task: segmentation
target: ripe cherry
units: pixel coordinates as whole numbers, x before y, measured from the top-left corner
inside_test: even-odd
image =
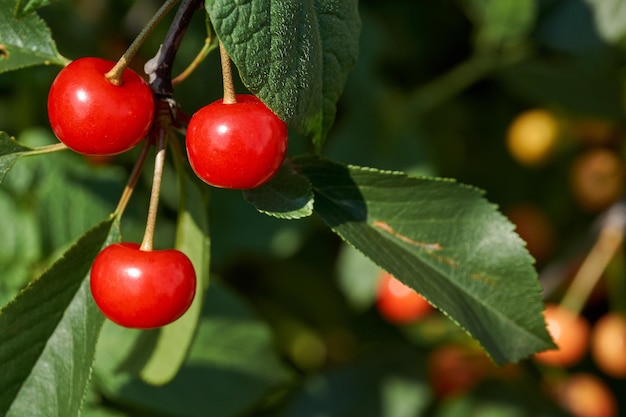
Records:
[[[407,323],[415,321],[424,316],[434,309],[429,302],[411,288],[407,286],[388,273],[383,271],[380,277],[376,305],[381,315],[390,322],[397,323]]]
[[[490,362],[486,355],[479,353],[466,347],[450,343],[439,346],[429,352],[427,359],[428,381],[434,392],[439,398],[461,395],[468,392],[487,376],[488,373],[493,366]]]
[[[576,417],[616,417],[618,414],[618,403],[615,395],[608,384],[596,375],[584,372],[580,372],[569,375],[564,381],[557,382],[553,390],[553,394],[556,398],[557,402],[566,410]]]
[[[48,115],[52,130],[61,142],[78,153],[90,155],[110,155],[122,153],[134,147],[149,131],[154,115],[154,100],[150,87],[138,74],[129,69],[125,69],[119,86],[113,84],[104,76],[116,63],[99,58],[87,57],[75,60],[62,69],[55,79],[50,88],[47,105]]]
[[[608,375],[617,378],[622,378],[626,377],[626,317],[622,314],[614,312],[609,312],[596,321],[593,327],[591,335],[591,355],[598,368]]]
[[[249,189],[262,185],[271,179],[278,170],[284,159],[287,147],[287,128],[285,123],[257,98],[251,95],[236,95],[237,103],[226,104],[220,99],[198,110],[192,117],[187,128],[186,147],[191,167],[200,179],[215,187],[237,189]]]
[[[579,362],[585,354],[587,350],[589,338],[590,328],[589,322],[583,317],[563,307],[553,304],[547,304],[544,312],[544,316],[546,321],[548,330],[558,348],[537,353],[534,357],[535,361],[554,366],[561,366],[566,367],[571,366]]]
[[[133,243],[117,243],[107,247],[100,252],[93,263],[90,276],[91,292],[96,303],[106,317],[121,326],[133,328],[152,328],[166,325],[176,320],[187,310],[193,300],[196,288],[196,279],[193,265],[186,255],[175,249],[146,251],[140,249],[140,245]]]

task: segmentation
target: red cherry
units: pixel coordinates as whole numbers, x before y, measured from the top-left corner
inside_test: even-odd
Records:
[[[53,131],[60,141],[76,152],[89,155],[111,155],[124,152],[135,146],[149,131],[154,115],[154,99],[149,85],[136,73],[128,68],[124,71],[120,86],[115,86],[103,76],[116,64],[114,62],[98,58],[87,57],[75,60],[62,69],[53,82],[50,89],[47,103],[49,120]]]
[[[98,254],[92,266],[90,277],[91,292],[96,303],[106,317],[121,326],[133,328],[152,328],[166,325],[176,320],[188,309],[194,297],[196,286],[196,279],[193,265],[186,255],[176,249],[144,251],[136,243],[119,243],[108,246]]]
[[[237,189],[249,189],[262,185],[271,179],[280,167],[284,159],[287,147],[287,128],[285,123],[257,98],[251,95],[237,95],[237,103],[226,104],[220,99],[198,110],[192,117],[187,128],[186,147],[191,167],[200,179],[215,187]]]
[[[383,272],[380,278],[376,305],[381,315],[392,323],[408,323],[417,320],[430,312],[434,309],[429,302],[411,288],[407,286],[395,278],[389,273]]]

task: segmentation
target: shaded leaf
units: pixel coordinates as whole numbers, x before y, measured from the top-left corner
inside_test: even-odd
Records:
[[[257,210],[271,216],[283,219],[297,219],[309,216],[313,213],[313,194],[310,182],[307,177],[294,171],[287,166],[283,165],[276,175],[270,182],[259,187],[244,191],[244,197],[257,208]]]
[[[284,415],[288,417],[309,417],[322,416],[345,417],[353,416],[368,417],[380,416],[391,417],[410,417],[423,415],[433,398],[432,391],[424,377],[426,373],[425,364],[420,361],[418,353],[404,349],[387,346],[384,352],[360,359],[346,366],[316,375],[306,380],[301,389],[296,392]]]
[[[502,70],[499,74],[500,78],[511,91],[528,100],[556,105],[572,112],[589,116],[600,116],[618,119],[622,117],[621,76],[616,69],[610,63],[593,54],[589,56],[572,57],[560,60],[544,60],[534,59],[525,61]]]
[[[270,391],[288,382],[289,374],[274,352],[270,329],[261,321],[233,294],[214,280],[208,290],[202,321],[186,362],[172,381],[165,385],[155,386],[147,384],[131,373],[125,371],[134,359],[132,355],[141,355],[140,346],[133,338],[146,337],[145,333],[119,327],[107,322],[100,340],[94,370],[98,387],[109,398],[139,409],[156,411],[160,414],[181,417],[228,417],[241,414],[261,401]]]
[[[87,275],[93,260],[104,244],[119,240],[119,232],[111,219],[96,226],[79,239],[64,255],[36,280],[29,284],[16,298],[0,311],[0,363],[4,374],[0,381],[0,413],[12,417],[41,416],[69,417],[78,415],[88,381],[97,338],[103,318],[91,297]]]
[[[0,132],[0,184],[6,175],[12,168],[16,160],[26,152],[30,151],[32,149],[19,144],[5,132]]]
[[[542,316],[543,305],[540,288],[532,260],[520,238],[513,231],[513,227],[477,189],[442,179],[409,177],[401,173],[346,166],[313,157],[305,157],[295,161],[313,184],[315,195],[315,211],[336,233],[379,265],[424,296],[456,322],[481,344],[496,363],[514,362],[536,352],[553,346]]]
[[[13,15],[15,0],[0,0],[0,73],[34,65],[65,64],[66,59],[60,55],[52,38],[49,28],[37,14],[33,13],[18,19]]]
[[[360,22],[356,0],[335,1],[319,0],[304,3],[296,0],[264,0],[252,2],[234,2],[227,0],[210,0],[205,2],[207,10],[216,32],[238,69],[243,83],[294,129],[312,139],[316,149],[320,149],[335,118],[336,103],[342,91],[349,69],[354,65],[358,52],[358,38],[360,30]]]
[[[161,385],[171,381],[177,374],[186,358],[195,336],[209,282],[210,243],[208,221],[208,193],[206,187],[200,188],[180,169],[179,172],[181,195],[178,215],[177,236],[175,247],[187,255],[193,263],[197,280],[197,290],[192,304],[186,313],[173,323],[160,329],[158,338],[151,356],[140,372],[142,379],[150,384]]]

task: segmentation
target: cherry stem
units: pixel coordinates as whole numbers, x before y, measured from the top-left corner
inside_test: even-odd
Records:
[[[172,85],[175,86],[182,82],[190,75],[195,71],[200,64],[206,57],[213,48],[212,41],[211,37],[207,37],[203,46],[199,52],[190,64],[178,75],[172,80]]]
[[[121,85],[124,72],[144,42],[157,25],[178,1],[179,0],[166,0],[164,4],[157,11],[150,20],[143,28],[131,44],[110,71],[105,74],[105,78],[114,85]]]
[[[30,156],[51,153],[68,149],[66,145],[62,143],[47,145],[46,146],[38,147],[23,153],[24,156]]]
[[[231,65],[231,61],[229,56],[222,42],[220,40],[219,45],[221,62],[223,82],[223,104],[233,104],[237,103],[236,95],[233,81]]]
[[[607,213],[598,237],[595,243],[589,252],[572,281],[560,304],[575,313],[580,313],[585,305],[588,298],[608,265],[624,241],[624,229],[626,225],[626,207],[622,204],[616,204]]]
[[[138,181],[150,147],[150,143],[149,140],[144,140],[144,143],[139,155],[134,165],[126,185],[115,210],[112,216],[121,217],[128,203]]]
[[[150,199],[148,211],[148,215],[144,235],[140,249],[144,251],[149,251],[153,249],[153,245],[156,221],[158,209],[161,185],[164,167],[166,150],[168,129],[161,125],[157,130],[157,136],[156,140],[157,152],[155,158],[155,164],[153,177],[153,181]]]

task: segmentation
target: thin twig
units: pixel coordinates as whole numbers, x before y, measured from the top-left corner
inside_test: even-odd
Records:
[[[572,281],[560,304],[564,307],[576,313],[581,312],[589,296],[609,264],[624,241],[625,228],[626,224],[626,207],[622,204],[618,204],[611,209],[607,214],[602,228],[595,243],[589,252]]]
[[[128,203],[136,185],[140,177],[141,171],[145,162],[150,146],[150,140],[144,139],[144,143],[139,155],[134,165],[126,185],[113,215],[119,218],[121,217]]]
[[[121,85],[124,72],[149,34],[153,31],[156,26],[179,0],[167,0],[144,27],[114,66],[105,76],[113,85]]]
[[[185,80],[189,75],[191,75],[204,60],[209,53],[214,47],[211,37],[208,38],[207,37],[203,46],[192,62],[178,75],[172,79],[172,85],[175,86],[179,84]]]
[[[193,15],[198,8],[202,5],[202,0],[182,0],[157,55],[151,61],[151,69],[146,68],[146,71],[150,77],[150,84],[153,92],[157,98],[173,98],[172,71],[173,63],[179,47]]]

